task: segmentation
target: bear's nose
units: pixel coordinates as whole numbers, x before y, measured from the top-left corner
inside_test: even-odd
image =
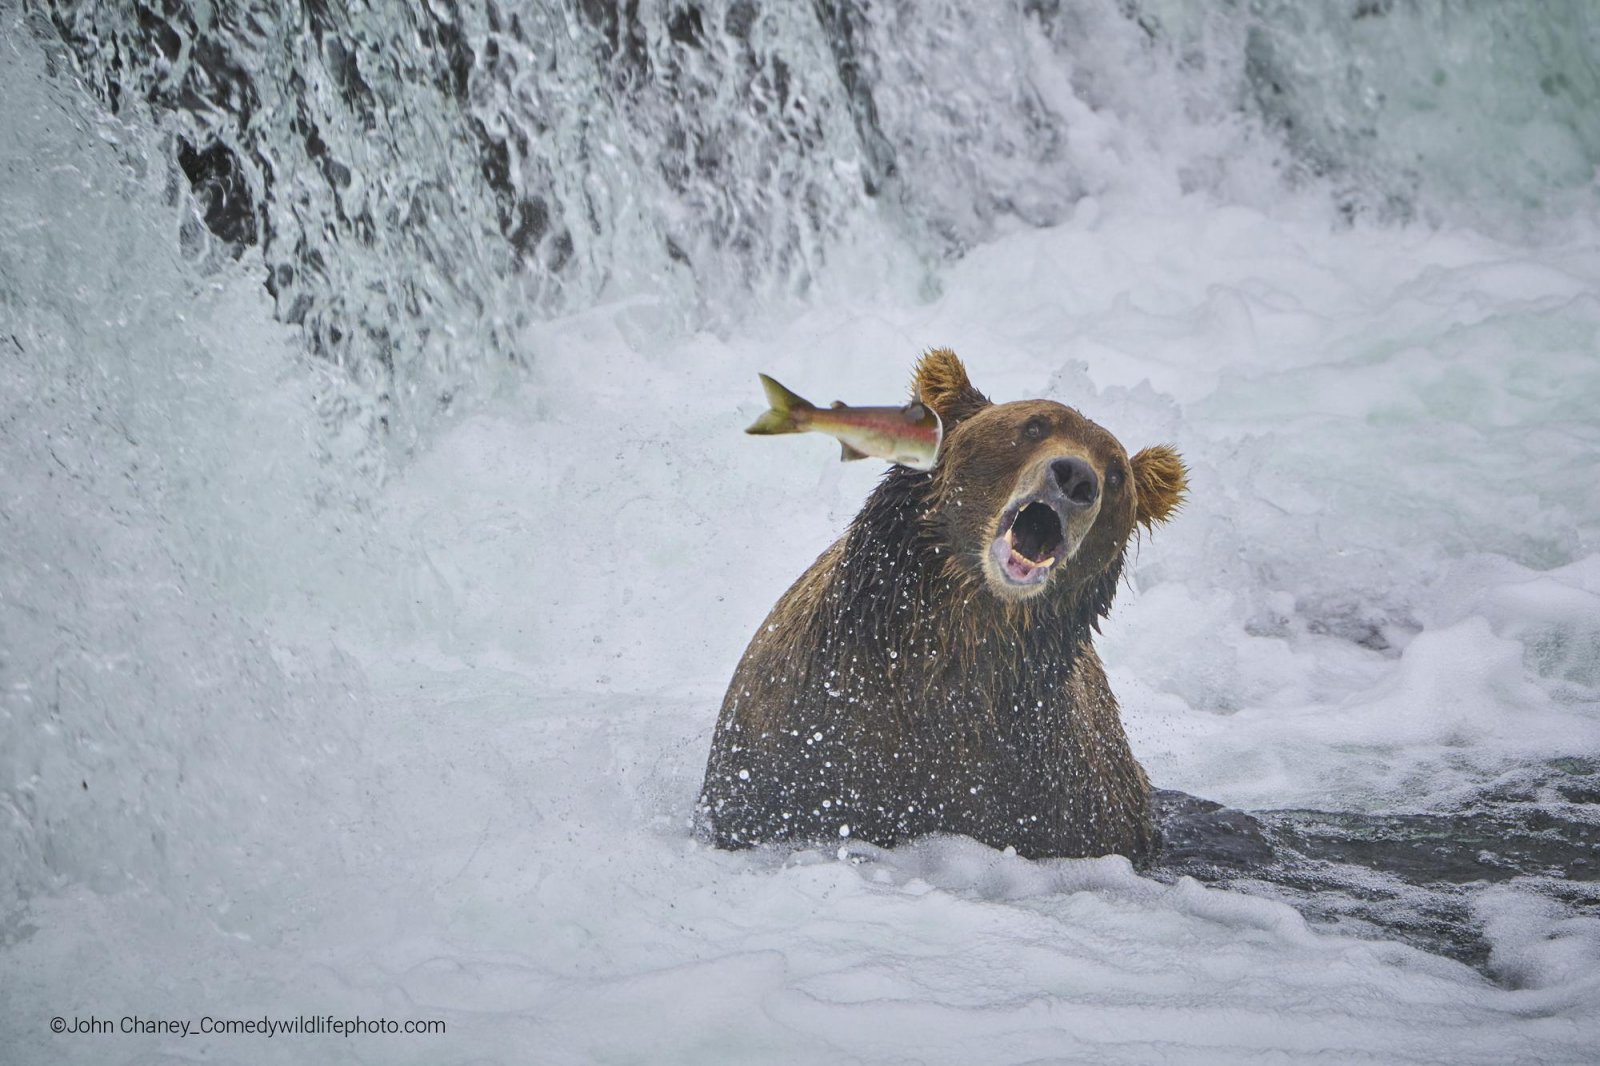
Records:
[[[1051,473],[1070,506],[1081,509],[1089,507],[1096,501],[1098,494],[1098,478],[1092,467],[1082,459],[1072,458],[1062,458],[1051,463]]]

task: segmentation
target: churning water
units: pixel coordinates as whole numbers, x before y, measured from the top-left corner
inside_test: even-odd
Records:
[[[1600,497],[1593,478],[1600,441],[1600,16],[1591,4],[1360,0],[1337,3],[520,3],[124,5],[0,1],[0,1014],[6,1061],[1152,1061],[1588,1061],[1600,1042]],[[1197,819],[1197,852],[1147,876],[1116,859],[1032,863],[955,839],[878,852],[729,855],[705,849],[686,828],[722,686],[765,609],[847,522],[875,476],[817,441],[744,439],[762,369],[817,398],[886,403],[922,349],[946,343],[995,399],[1047,396],[1075,405],[1133,447],[1170,440],[1193,467],[1194,497],[1175,522],[1141,544],[1100,645],[1137,752],[1157,784],[1255,812],[1278,857],[1227,866]],[[328,1015],[445,1020],[445,1035],[52,1035],[49,1020]]]

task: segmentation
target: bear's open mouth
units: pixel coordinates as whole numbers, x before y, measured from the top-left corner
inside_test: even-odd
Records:
[[[1034,584],[1044,580],[1065,549],[1065,525],[1056,509],[1041,498],[1015,505],[1002,519],[999,536],[991,543],[991,556],[1006,579],[1015,584]]]

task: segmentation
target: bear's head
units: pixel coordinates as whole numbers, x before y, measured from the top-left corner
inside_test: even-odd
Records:
[[[939,412],[946,432],[932,482],[927,520],[945,558],[944,573],[960,584],[983,590],[1009,605],[1034,604],[1046,599],[1090,599],[1094,616],[1107,608],[1126,546],[1139,525],[1148,529],[1165,520],[1181,505],[1187,485],[1185,466],[1175,451],[1165,446],[1148,447],[1130,457],[1113,435],[1075,410],[1055,402],[1039,400],[994,404],[973,387],[960,360],[948,348],[929,351],[917,365],[914,386],[916,396]]]

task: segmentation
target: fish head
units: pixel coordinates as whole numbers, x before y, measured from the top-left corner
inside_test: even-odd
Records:
[[[934,408],[916,399],[900,409],[899,415],[908,430],[916,430],[917,436],[906,435],[903,439],[904,444],[893,457],[893,461],[916,470],[929,470],[936,464],[942,443],[944,430],[942,420]]]

